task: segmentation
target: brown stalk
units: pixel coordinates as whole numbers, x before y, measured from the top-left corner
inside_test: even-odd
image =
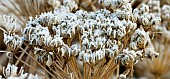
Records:
[[[81,74],[77,63],[75,57],[71,56],[69,63],[70,62],[69,66],[70,65],[72,70],[74,74],[77,79],[81,79]]]
[[[15,55],[14,56],[15,58],[19,60],[23,63],[37,72],[43,76],[47,79],[50,79],[48,78],[43,74],[39,71],[30,65],[26,63],[22,60],[20,59]]]
[[[119,66],[120,62],[117,66],[116,70],[118,70],[116,72],[117,76],[116,74],[117,78],[119,77],[119,73],[120,69],[119,71],[120,65]]]
[[[62,76],[51,68],[52,67],[48,67],[51,71],[61,79],[61,78],[64,79],[64,77]]]
[[[68,77],[67,71],[66,73],[60,66],[55,63],[53,64],[56,71],[57,72],[58,71],[61,76],[65,78],[69,78]]]
[[[35,58],[34,58],[22,48],[19,48],[24,52],[29,56],[30,56],[31,60],[32,59],[42,68],[49,74],[54,78],[57,79],[57,78],[44,67],[38,62],[37,62]]]
[[[112,65],[108,71],[109,71],[109,74],[105,74],[107,75],[104,77],[108,79],[112,74],[115,70],[117,65]]]
[[[23,51],[19,57],[20,61],[21,60],[25,53]],[[15,64],[16,67],[19,63],[19,60],[17,60]],[[26,51],[28,48],[27,46],[24,50]]]
[[[94,74],[92,78],[93,79],[98,79],[100,75],[102,72],[101,72],[104,68],[105,62],[106,64],[106,59],[105,58],[103,59],[100,61],[99,60],[97,64],[94,68]]]
[[[28,63],[29,63],[29,61],[30,57],[28,56],[27,55],[25,62]],[[22,66],[25,67],[25,64]],[[28,53],[31,54],[31,52]]]
[[[35,68],[37,68],[37,65],[34,60],[31,59],[29,60],[30,64],[31,65]],[[29,54],[33,56],[34,56],[32,52],[32,51],[33,50],[29,51]],[[31,73],[35,73],[35,71],[31,69],[29,70]],[[26,51],[26,50],[25,49],[25,51]],[[23,51],[23,53],[24,53],[24,52]]]
[[[60,59],[58,55],[54,55],[56,56],[56,60],[55,63],[59,65],[61,68],[62,66],[62,64],[63,62],[61,58]]]
[[[109,74],[113,73],[109,71],[111,67],[112,66],[116,67],[118,65],[114,66],[114,62],[113,59],[110,59],[106,66],[105,67],[100,77],[98,78],[101,79],[106,78],[104,77],[108,74]],[[115,68],[114,67],[114,69],[115,69]]]
[[[90,65],[86,62],[83,62],[84,71],[83,75],[84,73],[84,79],[91,79],[91,69]]]

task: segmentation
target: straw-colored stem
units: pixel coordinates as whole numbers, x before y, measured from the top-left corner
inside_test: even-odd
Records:
[[[24,52],[29,56],[30,56],[31,60],[32,59],[42,68],[49,74],[54,78],[57,79],[57,78],[44,67],[39,63],[37,62],[35,58],[34,58],[22,48],[19,48]]]
[[[22,60],[20,59],[15,55],[14,56],[15,58],[19,60],[26,65],[34,70],[38,73],[42,75],[43,76],[48,79],[46,76],[36,69],[30,65],[26,63]]]

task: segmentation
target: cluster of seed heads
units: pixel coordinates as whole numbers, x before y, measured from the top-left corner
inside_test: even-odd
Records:
[[[145,4],[143,4],[140,9],[134,9],[133,14],[138,17],[137,19],[140,24],[141,25],[142,25],[145,30],[145,31],[149,31],[153,29],[154,26],[155,28],[155,25],[159,25],[161,21],[161,20],[160,16],[156,13],[149,13],[150,9],[149,11],[149,6]]]
[[[127,49],[125,49],[121,52],[123,53],[117,56],[115,61],[116,63],[120,63],[122,65],[128,65],[132,62],[134,62],[135,65],[138,61],[138,60],[142,58],[142,52],[144,52],[140,50],[136,51]]]
[[[45,51],[59,54],[62,56],[69,56],[69,58],[72,54],[74,56],[79,55],[79,57],[83,59],[83,61],[96,63],[95,62],[95,61],[100,60],[105,57],[115,58],[114,57],[118,49],[119,51],[123,45],[123,41],[125,41],[124,37],[129,34],[133,34],[131,38],[131,43],[125,48],[130,48],[130,50],[135,50],[133,51],[142,50],[146,47],[147,40],[150,39],[148,35],[147,28],[153,27],[156,23],[155,22],[160,21],[159,17],[157,18],[153,18],[154,15],[149,13],[149,8],[147,5],[143,5],[139,10],[135,9],[133,12],[130,3],[127,2],[122,0],[115,0],[113,4],[117,4],[122,3],[122,5],[113,12],[108,11],[110,10],[103,9],[93,12],[88,12],[81,10],[76,11],[75,13],[71,13],[66,11],[60,12],[61,8],[60,6],[53,14],[52,12],[42,13],[39,17],[37,16],[34,18],[31,17],[23,31],[23,36],[21,37],[15,35],[5,34],[5,37],[4,41],[8,46],[12,46],[14,49],[21,46],[23,42],[27,41],[30,45],[38,47],[42,47]],[[63,39],[68,39],[73,38],[77,35],[81,36],[79,38],[80,46],[82,47],[78,47],[78,45],[68,45],[65,41],[64,43]],[[72,5],[70,4],[68,5],[69,1],[65,0],[64,2],[63,0],[64,6],[61,7],[70,7],[70,10]],[[137,22],[139,22],[141,26],[142,25],[145,30],[139,30],[137,26]],[[46,57],[43,54],[39,56],[41,56],[45,57],[50,60],[48,53]],[[154,23],[149,23],[153,21],[154,21]],[[54,52],[54,48],[55,50],[57,52]],[[8,42],[11,41],[13,42]]]
[[[155,25],[159,24],[160,20],[160,16],[153,13],[149,13],[149,5],[143,5],[138,9],[132,9],[131,5],[130,0],[99,0],[99,4],[100,3],[107,7],[110,7],[115,10],[113,12],[106,9],[101,9],[94,12],[89,12],[77,9],[77,5],[74,1],[70,2],[72,0],[64,0],[62,5],[57,7],[54,12],[43,13],[39,16],[34,17],[36,18],[31,17],[22,32],[23,36],[19,36],[15,34],[16,26],[15,24],[10,24],[14,22],[8,19],[7,25],[14,29],[10,29],[8,30],[14,33],[4,33],[4,40],[5,44],[13,50],[22,46],[22,44],[27,44],[34,47],[34,53],[36,56],[37,61],[42,62],[46,62],[46,66],[51,66],[52,62],[56,57],[54,56],[58,55],[62,57],[66,57],[77,56],[85,62],[92,63],[96,63],[96,61],[100,60],[107,57],[115,60],[116,64],[120,63],[122,65],[128,65],[130,62],[137,63],[137,61],[145,56],[148,57],[156,57],[159,55],[154,49],[152,44],[150,40],[149,34]],[[78,37],[79,44],[71,44],[75,37]],[[130,43],[125,45],[124,41],[128,40],[127,37],[128,36]],[[75,13],[72,13],[73,10],[77,10]],[[61,4],[58,1],[57,4]],[[163,12],[166,13],[168,12]]]

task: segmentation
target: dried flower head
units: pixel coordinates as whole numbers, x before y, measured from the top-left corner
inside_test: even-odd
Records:
[[[6,69],[4,67],[3,70],[4,68],[3,73],[6,79],[19,79],[17,78],[23,79],[27,79],[25,78],[29,79],[33,79],[31,78],[36,79],[38,79],[38,75],[36,74],[35,76],[31,74],[29,76],[28,73],[24,73],[23,67],[21,67],[21,68],[18,73],[18,67],[16,67],[16,66],[12,64],[12,66],[9,62]],[[1,77],[2,79],[2,76]]]

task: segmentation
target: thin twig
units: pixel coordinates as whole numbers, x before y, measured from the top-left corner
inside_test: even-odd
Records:
[[[30,65],[26,63],[22,60],[20,59],[15,55],[13,56],[18,60],[19,60],[23,63],[37,72],[46,78],[48,79],[50,78],[48,78],[43,74],[39,71],[35,69],[35,68]]]
[[[49,74],[50,74],[53,78],[58,79],[52,74],[45,68],[39,63],[37,62],[35,58],[34,58],[22,48],[19,48],[29,56],[31,57],[29,58],[31,58],[41,67]]]
[[[20,61],[21,60],[25,53],[23,51],[19,57]],[[17,60],[15,64],[16,67],[19,63],[19,60]],[[27,46],[25,49],[25,52],[28,48]]]
[[[48,67],[53,73],[59,77],[61,78],[59,79],[63,78],[61,79],[65,79],[61,76],[60,75],[60,74],[55,72],[52,68]]]
[[[76,61],[73,56],[72,56],[70,60],[71,69],[73,70],[73,74],[74,73],[76,78],[79,79],[81,78],[81,75],[77,64]]]

